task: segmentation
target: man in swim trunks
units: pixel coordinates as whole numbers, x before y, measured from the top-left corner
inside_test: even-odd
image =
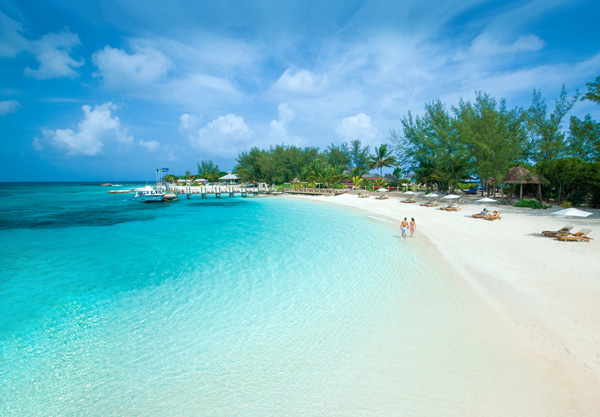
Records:
[[[406,217],[405,217],[401,224],[402,239],[403,238],[405,240],[408,227],[408,222]]]

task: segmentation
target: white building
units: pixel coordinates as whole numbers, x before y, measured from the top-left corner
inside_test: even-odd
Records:
[[[228,172],[228,174],[224,176],[219,178],[220,181],[222,181],[227,184],[235,184],[237,183],[239,179],[238,179],[237,175],[233,174],[230,172]]]

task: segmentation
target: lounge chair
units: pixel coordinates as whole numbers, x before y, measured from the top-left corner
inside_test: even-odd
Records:
[[[402,203],[416,203],[416,199],[414,197],[410,197],[405,200],[401,200]]]
[[[556,239],[563,241],[584,241],[588,242],[593,239],[586,236],[592,231],[589,229],[582,229],[578,232],[573,234],[569,233],[565,235],[558,235],[557,234]]]
[[[475,218],[483,218],[488,214],[476,213],[478,214],[473,214],[472,217]]]
[[[499,211],[494,211],[494,213],[488,213],[485,217],[484,215],[483,219],[491,221],[495,220],[499,220],[503,218],[500,216],[501,212]]]
[[[450,211],[460,211],[460,204],[457,205],[453,203],[451,203],[446,207],[442,207],[440,208],[441,210]]]
[[[434,200],[434,201],[426,203],[419,204],[421,205],[419,206],[430,207],[437,207],[439,205],[437,200]]]
[[[574,227],[570,225],[565,225],[560,229],[556,231],[544,231],[540,232],[545,236],[550,237],[555,237],[558,235],[565,235]]]

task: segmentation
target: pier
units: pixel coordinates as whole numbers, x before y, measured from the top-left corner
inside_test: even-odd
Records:
[[[217,198],[220,198],[224,196],[232,197],[239,196],[243,197],[263,195],[267,195],[272,192],[267,185],[261,185],[254,187],[249,187],[245,185],[209,185],[203,186],[179,185],[167,184],[165,187],[166,192],[171,192],[180,195],[186,195],[188,199],[192,199],[192,195],[198,195],[202,198],[208,198],[209,195],[213,195]]]
[[[333,196],[345,193],[347,191],[343,189],[317,188],[314,188],[299,187],[295,188],[284,188],[283,192],[290,194],[309,195],[316,195]]]

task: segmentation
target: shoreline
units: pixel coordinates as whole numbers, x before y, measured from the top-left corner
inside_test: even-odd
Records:
[[[600,389],[600,264],[600,211],[590,210],[595,214],[587,218],[568,218],[549,214],[557,208],[539,210],[492,204],[487,209],[502,211],[502,219],[493,222],[472,218],[471,214],[479,212],[485,205],[474,201],[463,203],[459,212],[446,212],[434,207],[422,207],[417,204],[400,204],[400,198],[392,197],[384,201],[348,194],[334,197],[286,195],[286,197],[331,204],[360,211],[395,228],[399,228],[401,219],[414,217],[417,224],[415,239],[425,258],[441,276],[447,277],[466,297],[471,308],[470,314],[484,332],[492,332],[503,338],[518,351],[530,355],[542,372],[557,381],[569,396],[577,415],[597,415],[600,411],[600,400],[596,397]],[[557,230],[567,224],[573,225],[574,232],[582,228],[591,228],[592,242],[562,242],[541,235],[541,230]],[[408,236],[406,244],[413,243]]]

